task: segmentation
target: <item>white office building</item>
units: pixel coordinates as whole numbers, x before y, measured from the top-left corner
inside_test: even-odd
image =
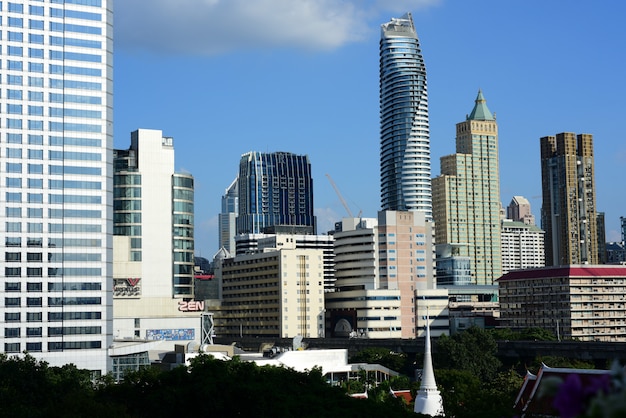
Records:
[[[194,301],[194,187],[193,178],[189,173],[175,173],[174,138],[164,136],[160,130],[140,129],[131,133],[131,146],[125,150],[115,150],[114,157],[115,168],[114,179],[114,267],[113,272],[114,336],[116,340],[147,340],[200,341],[201,325],[200,314],[204,310],[203,301]]]
[[[113,0],[26,1],[2,2],[0,10],[2,33],[0,44],[1,79],[0,156],[0,211],[4,250],[0,254],[2,278],[0,304],[2,323],[0,350],[10,355],[27,351],[36,358],[55,366],[72,363],[97,375],[111,369],[107,352],[112,339],[112,206],[113,80]]]

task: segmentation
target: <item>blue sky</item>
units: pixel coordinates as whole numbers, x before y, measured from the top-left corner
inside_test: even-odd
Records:
[[[539,223],[541,196],[539,137],[564,132],[593,133],[598,210],[606,213],[607,241],[620,241],[619,216],[626,216],[626,194],[624,190],[626,150],[622,124],[626,110],[626,27],[621,20],[626,14],[626,3],[615,1],[590,1],[412,0],[120,0],[115,2],[115,148],[128,148],[131,131],[141,128],[162,130],[164,135],[174,137],[177,170],[195,175],[196,254],[211,258],[217,250],[217,222],[221,195],[236,176],[240,155],[249,151],[284,151],[309,155],[313,167],[315,208],[321,233],[347,214],[325,174],[331,175],[353,212],[374,218],[380,207],[379,158],[378,44],[381,24],[410,10],[413,15],[427,69],[430,114],[432,177],[439,175],[439,157],[455,153],[455,126],[471,111],[478,89],[482,89],[490,110],[496,113],[499,128],[501,199],[506,207],[514,195],[526,196]]]

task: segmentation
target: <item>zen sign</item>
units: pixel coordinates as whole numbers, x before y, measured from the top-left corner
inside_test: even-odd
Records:
[[[178,304],[178,310],[182,312],[194,312],[203,311],[205,305],[204,301],[179,301]]]

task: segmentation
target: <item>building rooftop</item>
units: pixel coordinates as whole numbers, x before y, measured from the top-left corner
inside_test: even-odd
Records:
[[[488,120],[493,121],[496,119],[489,110],[486,104],[486,100],[485,100],[481,90],[479,90],[478,95],[475,101],[475,105],[471,113],[467,118],[467,120]]]

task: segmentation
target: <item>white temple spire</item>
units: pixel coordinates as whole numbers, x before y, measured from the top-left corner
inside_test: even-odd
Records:
[[[425,347],[423,368],[421,384],[415,400],[414,412],[432,416],[444,416],[442,398],[436,384],[432,362],[429,317],[427,308],[425,338]]]

